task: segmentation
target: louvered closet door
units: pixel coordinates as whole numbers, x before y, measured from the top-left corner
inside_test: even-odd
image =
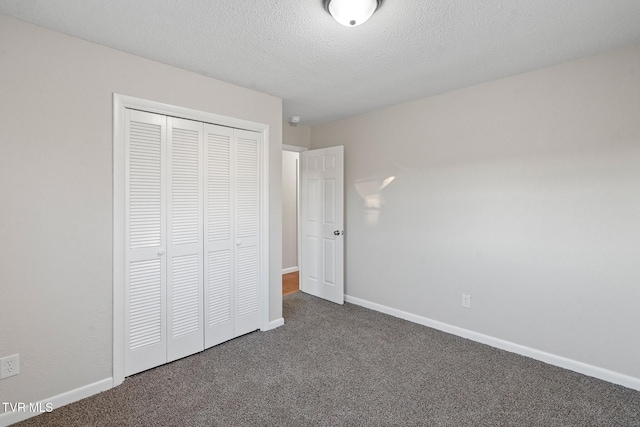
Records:
[[[205,124],[205,270],[205,347],[209,347],[259,328],[258,294],[259,272],[259,183],[260,133],[252,132]]]
[[[125,326],[127,335],[125,357],[125,375],[131,375],[166,362],[166,259],[164,252],[166,245],[166,193],[165,189],[166,135],[166,121],[164,116],[130,110],[126,110],[125,159],[125,310]]]
[[[168,312],[167,321],[168,335],[167,362],[204,350],[203,309],[203,187],[202,180],[203,160],[203,123],[168,117],[167,122],[168,161],[167,202],[168,207],[167,282],[167,304]]]
[[[127,347],[125,359],[125,375],[130,375],[197,352],[259,328],[258,292],[260,259],[259,250],[259,231],[261,134],[133,110],[126,110],[126,260],[126,319]]]
[[[234,314],[235,294],[234,290],[235,274],[233,266],[234,261],[233,224],[233,199],[232,154],[233,128],[205,124],[205,224],[204,259],[205,325],[205,348],[211,347],[234,337]]]
[[[260,258],[259,249],[259,200],[260,192],[259,183],[260,133],[235,129],[234,133],[235,139],[235,190],[234,194],[235,204],[235,253],[236,257],[235,270],[236,277],[235,334],[237,336],[259,329],[258,291]]]

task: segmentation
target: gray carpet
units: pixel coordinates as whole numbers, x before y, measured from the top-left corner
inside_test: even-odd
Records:
[[[130,377],[119,387],[18,424],[22,426],[445,426],[640,426],[640,392],[615,385],[349,304],[338,306],[297,292],[284,298],[285,326],[269,332],[255,332],[189,357]]]

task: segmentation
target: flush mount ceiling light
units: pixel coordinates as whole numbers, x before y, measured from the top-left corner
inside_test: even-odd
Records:
[[[383,0],[323,0],[325,9],[331,14],[336,21],[343,25],[350,27],[357,26],[367,21],[379,7]]]

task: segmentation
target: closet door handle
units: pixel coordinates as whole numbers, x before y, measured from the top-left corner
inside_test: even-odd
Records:
[[[157,253],[158,256],[161,256],[165,254],[165,250],[159,250]]]
[[[240,241],[236,241],[236,246],[241,246],[242,242]]]

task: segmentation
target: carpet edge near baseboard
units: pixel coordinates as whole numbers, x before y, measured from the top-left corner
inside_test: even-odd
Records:
[[[513,353],[528,357],[546,363],[632,389],[640,391],[640,378],[638,378],[550,353],[459,327],[380,304],[345,294],[345,301],[349,303],[373,310],[441,331]]]

